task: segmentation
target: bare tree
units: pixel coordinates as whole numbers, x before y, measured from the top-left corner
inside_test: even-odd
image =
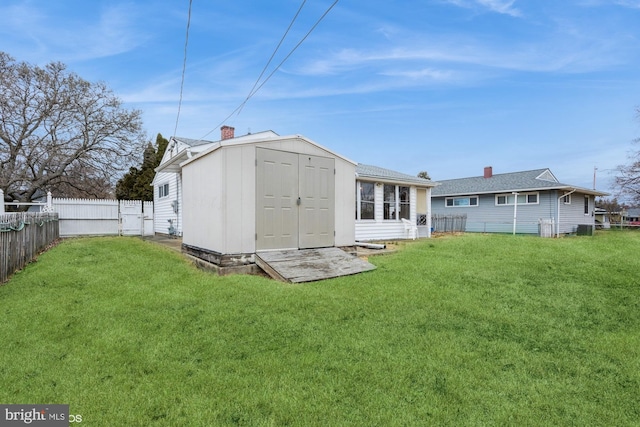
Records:
[[[615,178],[615,182],[619,189],[621,195],[629,197],[631,201],[637,204],[640,204],[640,151],[636,151],[629,154],[628,158],[630,163],[618,166],[617,169],[618,174]],[[640,143],[640,139],[633,142],[636,144]]]
[[[618,174],[615,178],[615,182],[622,196],[628,196],[633,203],[640,204],[640,150],[630,152],[628,156],[628,163],[624,165],[618,165],[617,170]],[[640,107],[636,107],[636,117],[640,120]],[[634,139],[634,144],[640,144],[640,138],[635,140]]]
[[[145,145],[140,111],[123,109],[122,103],[103,82],[91,83],[66,70],[66,65],[55,61],[42,68],[23,62],[18,63],[6,53],[0,51],[0,186],[4,191],[6,201],[18,200],[24,202],[30,201],[51,190],[56,196],[98,196],[112,191],[114,179],[134,161]]]

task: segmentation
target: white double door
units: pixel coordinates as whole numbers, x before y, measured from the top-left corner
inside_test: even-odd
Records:
[[[329,247],[334,246],[335,214],[335,161],[331,158],[261,148],[257,148],[256,195],[256,250],[284,249]]]

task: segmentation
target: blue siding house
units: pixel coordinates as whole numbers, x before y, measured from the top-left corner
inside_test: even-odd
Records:
[[[609,194],[559,182],[549,169],[545,169],[499,174],[493,174],[492,167],[485,167],[483,176],[438,181],[440,185],[432,189],[432,214],[437,215],[456,215],[467,214],[466,232],[485,232],[554,235],[576,233],[581,229],[592,230],[595,225],[595,197]]]

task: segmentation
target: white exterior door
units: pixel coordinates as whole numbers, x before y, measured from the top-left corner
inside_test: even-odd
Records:
[[[307,155],[299,155],[299,189],[300,205],[299,248],[308,248],[329,247],[334,245],[335,215],[334,204],[335,200],[334,169],[334,159]]]
[[[333,246],[335,223],[334,194],[335,188],[334,159],[266,149],[257,147],[256,196],[256,250],[311,248]]]
[[[120,201],[120,202],[121,231],[122,235],[142,235],[143,226],[142,207],[142,201]]]
[[[298,211],[297,207],[298,187],[298,155],[293,153],[257,148],[256,192],[257,196],[256,209],[256,250],[279,249],[290,249],[298,247]]]

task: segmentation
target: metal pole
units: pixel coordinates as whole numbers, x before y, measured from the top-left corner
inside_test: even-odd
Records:
[[[511,193],[514,194],[514,208],[513,227],[513,235],[517,234],[516,233],[517,215],[518,194],[517,192],[516,192]]]

